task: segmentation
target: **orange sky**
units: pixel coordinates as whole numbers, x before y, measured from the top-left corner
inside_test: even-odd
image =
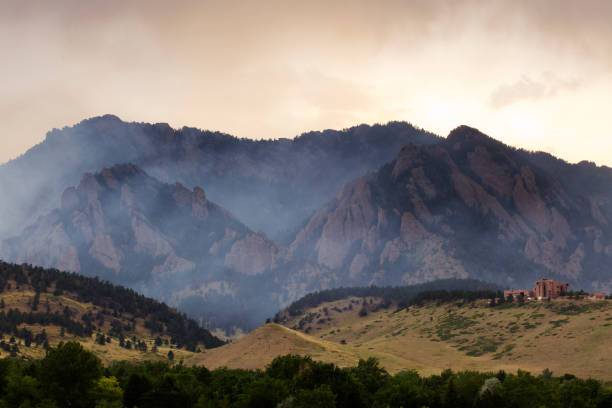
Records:
[[[73,124],[88,117],[112,112],[127,121],[167,122],[176,127],[185,125],[227,132],[241,137],[262,138],[292,137],[308,130],[346,127],[358,124],[404,120],[442,135],[460,124],[469,124],[509,144],[549,152],[573,162],[585,159],[612,166],[612,1],[559,0],[504,1],[248,1],[163,1],[0,0],[0,163],[13,158],[43,139],[47,130]]]

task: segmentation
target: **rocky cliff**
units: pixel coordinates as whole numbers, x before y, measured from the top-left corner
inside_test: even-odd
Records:
[[[189,189],[178,183],[172,185],[159,182],[134,165],[123,164],[107,168],[96,174],[86,173],[78,186],[66,189],[61,197],[61,206],[40,218],[17,237],[3,242],[0,255],[4,259],[20,263],[28,263],[81,273],[137,288],[148,294],[175,304],[190,296],[205,298],[214,296],[231,297],[239,295],[244,277],[252,277],[274,270],[285,257],[285,251],[261,233],[254,233],[225,210],[207,199],[205,191],[199,187]]]
[[[298,234],[291,246],[291,254],[303,257],[334,272],[340,284],[392,284],[421,282],[441,278],[479,278],[509,286],[531,285],[536,277],[549,276],[570,282],[574,287],[610,291],[612,284],[609,267],[612,263],[612,235],[609,190],[600,188],[602,184],[612,186],[612,177],[606,177],[607,168],[595,173],[602,179],[582,185],[558,178],[554,173],[576,174],[582,165],[570,165],[508,147],[472,128],[461,127],[454,130],[444,142],[420,147],[410,144],[401,149],[396,160],[377,171],[344,185],[333,200],[315,214]]]
[[[443,140],[403,123],[306,134],[292,140],[257,142],[191,129],[174,130],[166,125],[127,124],[114,117],[102,117],[83,122],[75,127],[51,132],[46,141],[19,159],[0,167],[0,185],[6,193],[0,207],[12,210],[3,213],[2,221],[23,222],[23,214],[34,214],[51,207],[14,238],[0,240],[0,258],[78,272],[128,286],[174,305],[212,327],[256,327],[276,310],[310,291],[341,286],[410,284],[445,278],[475,278],[511,287],[529,287],[543,275],[570,282],[574,289],[612,291],[612,170],[585,162],[571,165],[544,153],[525,152],[505,145],[469,127],[459,127]],[[137,164],[115,165],[81,175],[77,187],[58,189],[59,182],[75,177],[75,170],[125,158],[134,158]],[[255,232],[246,225],[265,225],[267,230],[286,231],[273,241],[265,231]],[[212,203],[212,196],[223,198],[224,206]]]

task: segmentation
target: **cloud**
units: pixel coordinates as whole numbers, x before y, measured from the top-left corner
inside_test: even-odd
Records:
[[[561,80],[550,74],[543,75],[541,81],[535,81],[526,76],[511,84],[505,84],[498,87],[490,94],[489,103],[492,108],[496,109],[500,109],[519,102],[527,100],[535,101],[542,99],[555,97],[559,92],[573,90],[580,86],[580,82],[576,80]]]
[[[464,118],[468,105],[473,118],[482,121],[523,100],[542,101],[553,96],[566,96],[573,87],[588,88],[612,71],[612,2],[595,0],[574,1],[430,0],[347,1],[247,0],[174,0],[93,1],[71,0],[0,0],[0,95],[0,162],[15,156],[42,139],[48,129],[72,124],[90,116],[113,112],[126,120],[167,122],[177,127],[184,125],[227,131],[243,137],[263,138],[290,137],[311,129],[346,127],[352,124],[408,120],[442,134],[467,119],[457,119],[448,113],[460,112]],[[427,106],[446,106],[442,116],[427,124]],[[554,78],[579,78],[581,82],[573,85]],[[21,142],[5,142],[18,133]],[[603,81],[604,88],[612,91],[612,83]],[[490,131],[501,136],[502,127]],[[542,78],[542,71],[555,73]]]

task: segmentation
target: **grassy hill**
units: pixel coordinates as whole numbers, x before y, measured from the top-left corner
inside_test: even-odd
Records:
[[[138,294],[132,290],[78,275],[24,265],[17,265],[0,262],[0,357],[11,355],[29,358],[36,358],[44,356],[46,348],[61,341],[76,340],[95,353],[105,362],[120,360],[139,361],[150,359],[167,359],[170,350],[176,359],[183,359],[209,348],[220,346],[224,343],[192,320],[163,304]]]
[[[198,365],[202,364],[210,369],[221,367],[252,369],[264,368],[276,357],[289,354],[308,355],[319,361],[331,361],[343,367],[356,365],[359,359],[358,353],[350,348],[345,347],[335,342],[328,341],[302,333],[274,323],[268,323],[234,342],[198,355],[193,355],[185,360],[186,365],[194,364]]]
[[[415,369],[424,375],[440,373],[443,369],[492,371],[503,370],[514,372],[520,369],[538,374],[548,367],[556,376],[566,373],[612,381],[612,301],[562,300],[531,302],[521,305],[507,305],[490,308],[487,300],[440,302],[427,302],[422,305],[400,309],[375,297],[358,298],[352,297],[321,304],[303,311],[300,315],[292,316],[287,312],[277,315],[286,327],[270,324],[262,327],[236,342],[211,351],[194,359],[212,367],[223,365],[245,368],[263,368],[275,356],[290,353],[310,355],[316,360],[333,362],[341,366],[351,365],[360,358],[376,357],[391,374],[406,369]]]

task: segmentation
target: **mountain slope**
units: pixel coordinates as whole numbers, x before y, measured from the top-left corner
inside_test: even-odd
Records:
[[[119,163],[134,163],[160,181],[168,183],[179,182],[187,187],[205,186],[209,196],[255,230],[277,235],[292,230],[321,205],[345,182],[379,166],[391,159],[399,148],[409,142],[417,144],[436,142],[436,136],[405,123],[393,122],[386,125],[360,126],[340,131],[309,132],[293,139],[267,140],[257,141],[237,138],[230,135],[191,128],[173,129],[166,124],[127,123],[112,115],[87,119],[72,127],[49,132],[45,140],[18,158],[0,166],[0,191],[11,199],[0,201],[0,238],[16,235],[39,216],[59,206],[59,198],[65,187],[77,184],[82,174],[96,172]]]
[[[0,262],[0,354],[8,354],[40,357],[46,346],[71,339],[75,339],[94,351],[105,361],[125,359],[138,361],[147,358],[165,359],[171,347],[180,355],[188,355],[196,351],[220,346],[224,343],[193,321],[162,303],[138,294],[131,290],[94,279],[50,269]]]
[[[536,375],[549,368],[556,376],[568,373],[608,381],[612,380],[612,361],[609,350],[612,339],[612,301],[557,300],[550,302],[529,302],[522,306],[512,305],[490,308],[486,301],[464,302],[434,302],[399,310],[392,304],[385,308],[377,308],[382,299],[370,297],[361,298],[350,297],[332,302],[325,302],[283,323],[295,329],[271,323],[261,327],[235,342],[188,358],[186,364],[203,364],[209,367],[263,369],[275,357],[289,353],[310,356],[315,360],[334,363],[340,366],[350,366],[360,359],[377,358],[385,369],[392,373],[413,369],[424,375],[440,374],[444,369],[513,372],[526,369]],[[360,311],[365,301],[369,313],[363,316]],[[309,321],[304,325],[299,323],[304,320]]]
[[[276,357],[288,354],[307,355],[321,361],[332,361],[341,366],[353,366],[358,362],[359,358],[358,354],[351,350],[338,344],[315,338],[273,323],[269,323],[260,327],[243,337],[216,350],[211,350],[204,354],[190,356],[184,363],[189,364],[201,364],[212,369],[220,367],[251,369],[262,369]]]
[[[612,290],[612,279],[608,268],[612,260],[612,214],[607,190],[597,186],[586,187],[579,191],[579,186],[561,182],[542,165],[539,156],[513,149],[471,128],[461,127],[453,131],[443,143],[421,146],[407,145],[399,153],[396,160],[375,172],[344,185],[333,200],[313,215],[291,245],[291,253],[333,271],[339,284],[388,284],[413,283],[442,278],[474,278],[516,287],[530,285],[542,275],[570,282],[572,286],[607,291]],[[612,177],[605,177],[605,169],[601,169],[598,182],[612,187]]]
[[[279,262],[283,260],[284,250],[261,234],[254,233],[236,219],[227,211],[208,200],[204,191],[198,187],[190,190],[177,183],[173,185],[161,183],[133,165],[125,164],[104,169],[98,174],[85,174],[77,188],[67,188],[63,193],[61,207],[42,217],[18,237],[4,241],[0,253],[5,259],[19,263],[26,262],[95,276],[137,289],[146,294],[179,306],[193,316],[208,321],[214,317],[221,319],[220,325],[232,324],[246,326],[251,316],[244,316],[238,299],[247,283],[255,287],[246,290],[260,290],[258,275],[273,277]],[[223,302],[235,304],[222,317],[217,311]],[[214,298],[215,307],[203,305],[204,298]],[[273,300],[266,313],[271,313],[276,304]]]

